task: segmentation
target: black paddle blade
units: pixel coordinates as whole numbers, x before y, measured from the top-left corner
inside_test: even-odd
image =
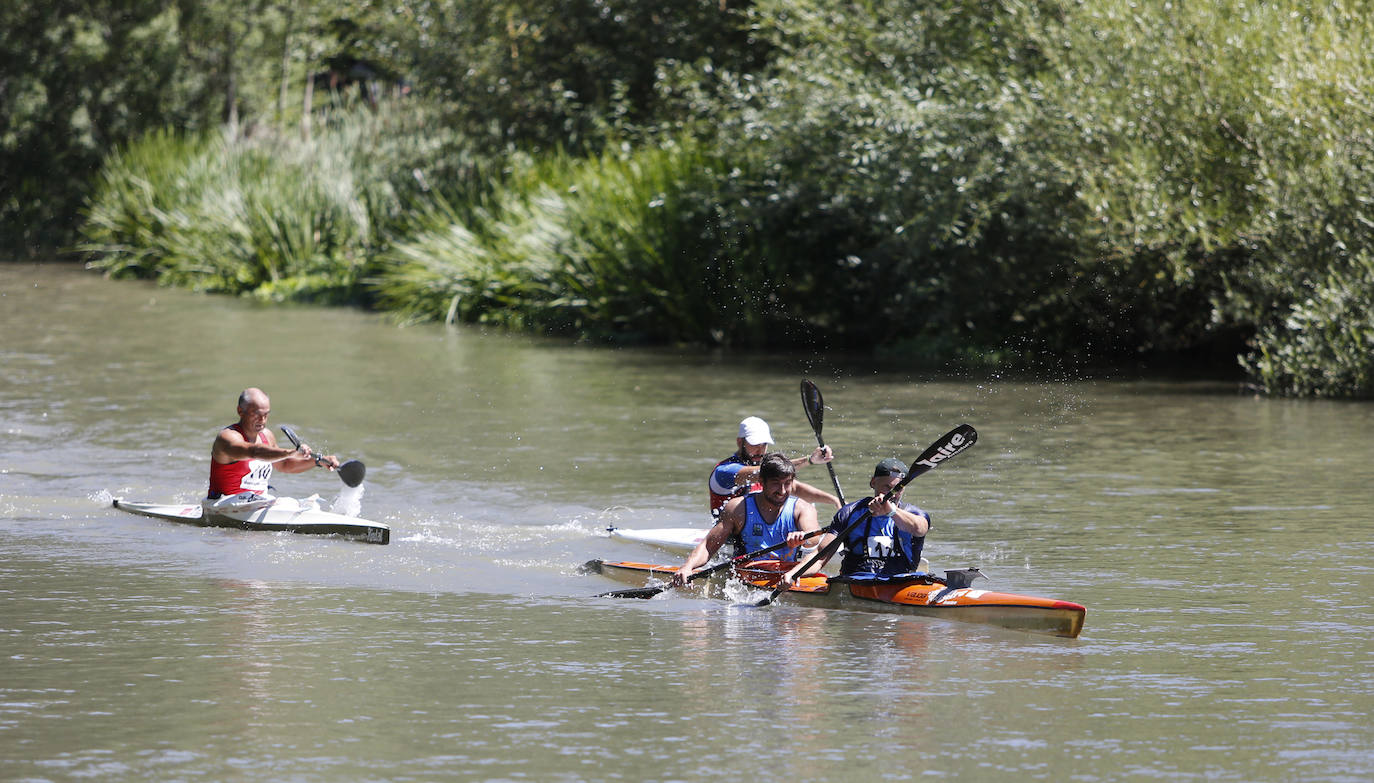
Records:
[[[801,385],[801,394],[804,410],[815,434],[818,445],[824,449],[825,445],[822,433],[823,416],[825,407],[822,396],[817,386],[809,380],[802,380]],[[833,465],[827,462],[826,466],[838,499],[840,507],[844,507],[846,503]]]
[[[965,588],[970,587],[974,580],[980,578],[987,578],[978,567],[973,567],[964,569],[945,570],[946,575],[944,581],[948,588],[953,589]]]
[[[649,587],[626,589],[613,591],[597,594],[597,597],[630,598],[649,599],[667,590],[668,586],[660,586],[656,587]]]
[[[824,404],[821,392],[815,384],[808,380],[802,380],[800,390],[804,408],[809,422],[819,439],[823,424]]]
[[[341,464],[337,470],[340,479],[349,487],[357,487],[363,482],[366,471],[365,465],[360,461],[355,459],[351,459]]]

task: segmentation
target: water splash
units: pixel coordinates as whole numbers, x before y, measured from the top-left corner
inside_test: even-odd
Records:
[[[358,517],[361,512],[361,500],[364,494],[365,484],[361,484],[356,487],[344,487],[337,498],[332,502],[331,511],[349,517]]]

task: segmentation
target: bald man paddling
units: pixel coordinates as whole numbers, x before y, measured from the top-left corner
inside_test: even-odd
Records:
[[[274,468],[292,474],[304,472],[319,465],[333,471],[340,464],[334,455],[314,455],[308,445],[302,444],[299,449],[278,448],[274,435],[266,426],[271,407],[269,397],[259,388],[247,388],[239,396],[237,408],[239,421],[220,430],[212,446],[208,497],[204,504],[217,510],[248,507],[270,503],[272,499],[267,490]]]

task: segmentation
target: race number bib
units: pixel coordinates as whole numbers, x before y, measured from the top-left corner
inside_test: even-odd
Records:
[[[872,536],[867,539],[867,556],[880,559],[885,559],[893,556],[896,551],[893,539],[889,536]]]
[[[243,478],[240,485],[242,490],[260,493],[266,492],[273,472],[272,463],[261,460],[249,460],[249,471]]]

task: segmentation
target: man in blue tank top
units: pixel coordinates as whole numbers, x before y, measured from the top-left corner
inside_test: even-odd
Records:
[[[809,502],[793,495],[796,485],[796,466],[782,454],[774,452],[764,456],[759,465],[760,490],[728,501],[723,507],[716,523],[675,574],[673,580],[676,585],[684,584],[689,576],[707,563],[725,542],[733,542],[738,553],[750,552],[785,543],[789,546],[771,553],[767,557],[794,562],[799,554],[809,557],[818,544],[798,549],[806,534],[819,529],[815,507]]]

